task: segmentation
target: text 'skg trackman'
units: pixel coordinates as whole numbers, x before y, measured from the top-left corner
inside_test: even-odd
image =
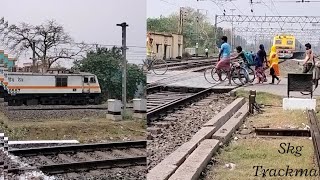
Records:
[[[319,176],[319,173],[317,169],[302,169],[304,168],[297,169],[293,169],[288,166],[290,165],[286,165],[286,167],[282,169],[268,168],[261,166],[253,166],[254,172],[254,176],[258,176],[265,177],[269,176],[271,177],[275,177],[280,176],[278,177],[289,176]],[[300,157],[301,155],[303,146],[293,146],[289,144],[291,143],[280,143],[280,149],[278,149],[278,153],[283,154],[291,154],[295,156],[296,157]]]

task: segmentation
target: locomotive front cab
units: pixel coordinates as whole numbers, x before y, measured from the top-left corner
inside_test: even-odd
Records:
[[[98,81],[97,77],[94,75],[86,75],[84,76],[83,77],[83,92],[86,93],[101,93],[100,87]]]

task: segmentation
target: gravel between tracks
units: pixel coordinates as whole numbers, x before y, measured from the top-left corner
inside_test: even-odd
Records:
[[[146,178],[147,170],[145,166],[134,166],[136,167],[118,168],[108,169],[102,170],[98,170],[86,172],[75,173],[71,173],[59,175],[54,176],[59,180],[70,179],[75,180],[73,179],[84,180],[88,179],[105,180],[133,180],[146,180]]]
[[[29,120],[46,119],[50,116],[50,119],[56,119],[69,117],[78,118],[99,117],[105,117],[107,113],[107,110],[99,110],[87,109],[85,110],[40,110],[32,111],[28,110],[10,111],[5,112],[5,114],[8,118],[10,120],[19,121],[28,119]]]
[[[52,177],[50,177],[43,174],[42,172],[38,171],[29,171],[31,172],[26,172],[19,174],[13,174],[9,173],[8,175],[8,179],[12,180],[31,179],[37,178],[39,179],[50,180],[54,178]],[[8,154],[3,152],[3,149],[0,149],[0,161],[6,161],[8,165],[8,168],[17,168],[26,167],[30,167],[29,165],[22,162],[20,160],[18,157]],[[0,179],[4,179],[3,175],[3,169],[0,168]]]
[[[169,115],[165,118],[170,119],[175,119],[175,122],[167,128],[161,128],[162,132],[159,134],[148,134],[151,139],[148,143],[147,147],[148,153],[148,169],[150,170],[159,163],[167,156],[175,150],[184,143],[190,140],[192,137],[202,126],[204,124],[218,113],[235,99],[227,94],[212,94],[204,99],[198,102],[193,104],[186,108]]]
[[[118,158],[123,158],[139,156],[146,156],[146,149],[140,148],[130,148],[128,149],[115,149],[111,150],[107,149],[103,149],[95,151],[88,151],[90,152],[83,151],[68,153],[61,152],[61,154],[53,155],[42,155],[44,156],[48,159],[55,163],[61,164],[62,163],[71,163],[69,159],[75,162],[81,162],[95,160],[102,160]],[[33,166],[36,166],[47,165],[51,162],[47,162],[46,160],[42,160],[39,156],[30,156],[26,157],[21,157],[21,161],[29,164]],[[86,158],[90,158],[91,159],[86,159]]]
[[[57,108],[107,108],[109,107],[105,104],[101,104],[103,105],[42,105],[28,106],[22,105],[24,106],[7,106],[8,109],[40,109]]]

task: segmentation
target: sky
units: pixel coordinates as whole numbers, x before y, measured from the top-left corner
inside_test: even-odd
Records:
[[[114,45],[121,46],[122,36],[121,28],[115,25],[126,21],[129,26],[127,29],[127,46],[136,46],[136,48],[129,48],[127,58],[130,63],[141,63],[145,56],[146,22],[146,0],[26,0],[0,0],[1,5],[0,18],[4,17],[5,21],[9,21],[9,25],[23,22],[38,26],[48,20],[56,20],[56,22],[64,26],[65,30],[77,42],[95,43],[107,45]],[[19,63],[27,61],[28,58],[20,58]]]
[[[295,3],[296,0],[292,0],[292,2],[280,2],[284,0],[253,0],[254,3],[253,6],[250,5],[249,0],[198,0],[148,0],[147,5],[147,17],[158,17],[161,15],[166,16],[174,12],[178,12],[180,7],[192,7],[196,9],[203,9],[201,10],[204,14],[207,10],[209,18],[214,22],[214,14],[222,14],[222,10],[226,10],[226,14],[232,14],[232,10],[230,9],[235,9],[233,14],[239,15],[277,15],[300,16],[317,16],[320,7],[320,3],[315,2],[311,3]],[[255,11],[251,13],[251,7]]]
[[[147,17],[154,18],[154,17],[167,16],[173,13],[178,13],[181,6],[182,7],[191,7],[195,9],[200,9],[200,13],[206,14],[212,24],[214,24],[214,19],[215,15],[222,15],[224,9],[226,11],[226,15],[230,15],[232,14],[237,15],[276,16],[280,15],[283,16],[317,16],[320,8],[320,2],[300,3],[296,3],[295,0],[284,0],[287,1],[292,1],[290,2],[281,2],[282,0],[253,0],[254,4],[250,6],[249,0],[184,0],[148,0],[147,7]],[[292,28],[296,29],[302,27],[298,24],[294,25],[287,24],[284,28]],[[266,24],[266,23],[262,26],[266,27],[270,27],[279,28],[279,24]],[[231,28],[231,23],[222,23],[217,25],[222,27]],[[250,28],[253,24],[249,25],[244,23],[235,23],[235,26],[239,26],[243,27],[250,26]],[[309,26],[311,27],[306,26],[305,28],[320,28],[320,26],[315,27]],[[252,14],[251,9],[254,9]]]

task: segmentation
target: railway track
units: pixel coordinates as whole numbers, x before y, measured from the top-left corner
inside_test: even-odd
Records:
[[[49,116],[51,119],[68,118],[66,117],[78,118],[101,117],[105,117],[108,111],[108,109],[106,105],[77,106],[57,105],[38,105],[34,106],[1,106],[0,109],[10,120],[41,119],[48,119]]]
[[[29,106],[31,107],[7,107],[7,109],[5,110],[12,111],[39,111],[44,110],[48,111],[53,110],[108,110],[108,108],[106,107],[80,107],[82,106],[74,107],[62,107],[58,106],[54,107],[42,107],[44,106],[39,107],[33,106]]]
[[[213,67],[215,65],[216,61],[217,60],[209,60],[200,61],[190,62],[184,62],[185,64],[183,65],[171,67],[168,68],[168,70],[177,70],[181,71],[181,73],[165,77],[152,83],[147,85],[148,88],[155,86],[159,86],[160,85],[165,86],[163,85],[174,83],[178,81],[186,80],[190,78],[198,77],[200,75],[196,73],[190,73],[193,72],[202,72],[209,68]]]
[[[256,135],[263,136],[275,136],[273,137],[279,136],[283,136],[281,137],[288,136],[295,136],[306,137],[310,137],[310,132],[309,130],[297,129],[282,129],[264,128],[256,128],[255,131]]]
[[[199,70],[198,69],[199,67],[203,67],[211,65],[215,65],[213,64],[218,60],[216,59],[208,59],[210,60],[206,59],[208,60],[191,61],[185,62],[182,64],[174,66],[168,67],[168,70],[184,70],[188,69],[189,70],[200,71],[202,68]],[[194,69],[195,68],[197,69]]]
[[[310,123],[311,126],[310,127],[311,135],[314,147],[314,150],[317,161],[318,166],[320,169],[320,127],[318,119],[314,110],[308,110],[308,116]]]
[[[214,57],[208,57],[210,58],[203,57],[188,59],[178,59],[172,60],[168,59],[170,60],[165,60],[169,66],[176,65],[182,65],[186,63],[186,62],[199,61],[204,61],[210,59],[215,59],[219,57],[215,56],[212,56]]]
[[[157,119],[161,119],[169,113],[171,113],[181,108],[189,105],[194,102],[198,101],[208,96],[213,93],[225,93],[230,91],[233,89],[225,89],[221,90],[209,88],[206,89],[202,88],[198,88],[176,87],[167,87],[158,86],[154,87],[147,88],[147,118],[148,124]]]
[[[148,110],[147,112],[148,120],[148,144],[148,169],[151,169],[172,152],[181,145],[190,139],[199,129],[203,124],[211,118],[228,104],[232,102],[233,98],[221,93],[227,92],[228,90],[216,94],[214,89],[208,88],[209,89],[199,88],[175,87],[164,87],[158,86],[158,87],[147,88],[147,94],[148,102],[147,106]]]
[[[214,63],[218,60],[216,59],[204,59],[200,60],[191,60],[182,62],[174,63],[167,63],[168,70],[188,70],[194,72],[196,72],[204,70],[205,68],[206,67],[214,65]],[[159,65],[155,65],[154,68],[160,68],[164,65],[160,64]]]
[[[30,165],[32,167],[17,167],[13,168],[9,167],[8,173],[13,174],[18,174],[22,172],[39,170],[48,175],[53,175],[94,170],[100,170],[120,167],[122,168],[136,166],[145,166],[147,162],[146,157],[146,141],[131,141],[129,142],[106,143],[82,145],[60,146],[40,148],[18,149],[9,150],[9,153],[20,158],[21,161]]]

